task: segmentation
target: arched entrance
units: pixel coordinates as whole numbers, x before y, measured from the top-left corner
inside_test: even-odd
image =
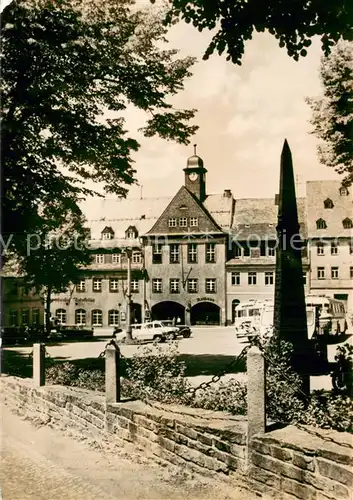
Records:
[[[180,323],[183,324],[185,323],[185,307],[178,303],[173,301],[164,301],[156,304],[151,308],[152,320],[172,320],[175,318],[176,321],[179,316],[180,320]]]
[[[131,303],[131,323],[141,323],[142,319],[142,307],[140,304],[136,303],[132,302],[134,303]]]
[[[232,302],[232,323],[236,322],[235,321],[236,315],[235,316],[236,307],[240,302],[241,301],[237,299],[233,299]]]
[[[220,325],[220,308],[217,304],[210,302],[204,301],[206,302],[199,302],[193,306],[192,305],[191,312],[191,324]]]

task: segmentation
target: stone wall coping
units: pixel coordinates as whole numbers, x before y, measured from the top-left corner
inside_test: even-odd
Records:
[[[258,441],[275,444],[282,447],[287,447],[296,451],[305,451],[307,454],[326,457],[332,459],[337,455],[337,461],[342,461],[339,459],[345,457],[346,462],[348,456],[353,464],[353,437],[350,433],[318,428],[314,427],[301,425],[300,429],[292,424],[281,429],[274,430],[263,435],[258,435],[253,438]]]

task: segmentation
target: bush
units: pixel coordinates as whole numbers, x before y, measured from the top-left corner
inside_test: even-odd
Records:
[[[99,370],[85,370],[81,368],[77,368],[73,363],[67,362],[62,363],[58,363],[46,369],[46,382],[49,384],[72,386],[78,387],[90,390],[104,392],[105,390],[105,374]]]
[[[197,391],[194,399],[190,402],[192,406],[210,410],[225,411],[238,415],[246,415],[247,411],[247,389],[246,384],[233,379],[231,379],[226,382],[219,382],[218,384],[211,386],[204,390]]]
[[[300,423],[322,428],[333,429],[338,431],[353,432],[353,400],[348,396],[339,396],[327,391],[314,391],[311,396],[311,400],[308,406],[301,416]]]

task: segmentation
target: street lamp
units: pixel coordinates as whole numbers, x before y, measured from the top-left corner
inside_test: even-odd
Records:
[[[127,305],[126,326],[126,342],[128,343],[132,342],[132,336],[131,313],[131,268],[132,248],[128,247],[124,250],[127,257],[127,292],[126,297],[127,295]]]

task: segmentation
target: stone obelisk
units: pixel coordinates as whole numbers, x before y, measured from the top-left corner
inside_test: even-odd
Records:
[[[305,300],[301,250],[302,246],[296,199],[294,176],[291,151],[286,139],[281,153],[280,178],[280,184],[278,204],[277,244],[276,261],[274,322],[275,332],[279,338],[293,344],[292,368],[303,376],[303,388],[304,392],[309,392],[309,345],[307,331],[306,311]]]

